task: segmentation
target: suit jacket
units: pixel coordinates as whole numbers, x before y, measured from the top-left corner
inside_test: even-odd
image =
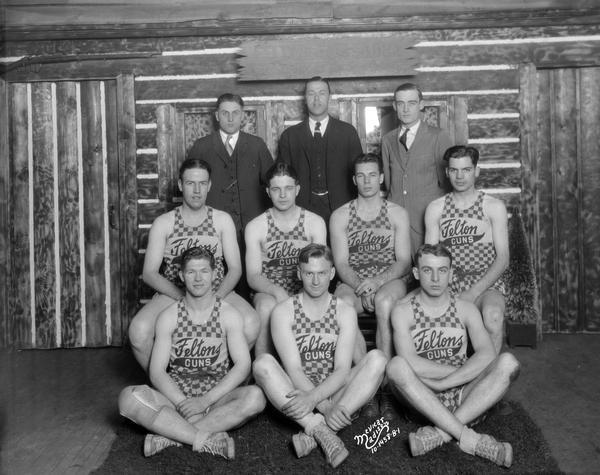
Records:
[[[199,158],[205,160],[211,167],[211,188],[207,197],[207,205],[229,212],[233,218],[239,232],[252,219],[266,210],[270,205],[265,189],[265,177],[267,170],[273,165],[273,159],[264,141],[260,138],[240,131],[239,137],[232,157],[229,157],[220,136],[219,132],[197,139],[188,153],[188,158]],[[232,197],[236,190],[232,189],[232,177],[237,177],[237,191],[239,198],[234,201]],[[235,162],[236,170],[228,170],[233,158]]]
[[[363,153],[362,147],[356,130],[352,125],[334,118],[330,116],[326,130],[323,137],[326,141],[326,175],[329,201],[332,211],[352,199],[355,195],[355,189],[352,179],[352,164],[354,159]],[[311,210],[310,200],[311,196],[310,169],[309,155],[312,147],[313,139],[307,118],[300,123],[286,129],[280,136],[278,158],[292,165],[298,174],[301,187],[297,200],[297,204],[307,209]]]
[[[424,215],[426,207],[430,202],[448,191],[448,183],[445,172],[446,164],[443,160],[444,153],[452,145],[449,135],[444,130],[429,125],[421,121],[413,143],[407,152],[400,144],[398,138],[400,128],[396,128],[385,135],[382,140],[382,158],[384,166],[385,183],[388,190],[388,199],[404,207],[408,212],[412,231],[424,235]]]

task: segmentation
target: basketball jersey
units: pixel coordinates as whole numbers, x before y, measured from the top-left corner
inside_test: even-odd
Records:
[[[378,275],[395,262],[394,231],[388,214],[387,201],[383,200],[379,214],[374,220],[368,221],[363,220],[358,214],[356,205],[357,201],[353,199],[349,205],[349,218],[347,228],[349,255],[349,264],[361,279],[369,278]]]
[[[181,207],[174,208],[175,220],[173,230],[168,237],[163,256],[163,276],[180,287],[184,287],[179,277],[179,272],[181,264],[179,259],[185,250],[194,247],[200,247],[208,249],[213,253],[215,260],[215,268],[216,274],[212,284],[213,291],[218,289],[224,277],[224,263],[222,245],[221,240],[214,226],[213,219],[213,208],[207,206],[207,215],[205,220],[200,224],[196,226],[189,226],[185,224],[181,211]]]
[[[484,193],[479,190],[477,198],[473,205],[465,209],[458,209],[455,205],[452,193],[446,194],[442,213],[440,220],[440,232],[439,241],[451,251],[453,263],[453,279],[450,286],[451,290],[458,293],[469,289],[488,269],[496,258],[496,253],[493,240],[491,221],[484,215],[483,208]]]
[[[302,287],[302,283],[298,277],[297,272],[298,256],[301,250],[311,242],[306,232],[304,224],[305,220],[305,210],[300,207],[300,216],[298,221],[292,230],[285,232],[280,230],[277,226],[270,209],[265,212],[268,226],[267,233],[263,248],[262,273],[269,281],[284,288],[290,295],[297,293]]]
[[[414,317],[414,325],[411,329],[411,334],[417,354],[421,357],[441,363],[459,367],[463,365],[467,358],[466,354],[468,341],[466,329],[458,317],[456,311],[456,303],[455,298],[451,293],[450,303],[443,315],[433,318],[426,315],[422,305],[417,300],[415,294],[410,301]]]
[[[303,371],[313,384],[318,385],[332,373],[334,368],[334,359],[337,341],[339,333],[339,328],[336,317],[337,313],[337,300],[336,296],[331,296],[329,305],[323,316],[319,320],[311,321],[305,314],[301,301],[301,294],[296,294],[293,298],[294,318],[292,329],[300,355]]]
[[[221,328],[220,313],[222,302],[221,298],[216,296],[214,305],[208,320],[201,324],[196,324],[191,321],[183,298],[177,302],[177,326],[172,338],[169,366],[169,373],[172,378],[187,397],[201,396],[214,387],[227,373],[230,367],[230,362],[226,338]]]

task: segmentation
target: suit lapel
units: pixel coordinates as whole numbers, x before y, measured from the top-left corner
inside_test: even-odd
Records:
[[[310,160],[309,158],[313,141],[313,137],[310,130],[308,118],[306,120],[302,122],[302,135],[303,139],[300,142],[302,146],[302,150],[305,158],[310,167]]]
[[[228,155],[224,145],[221,139],[220,132],[218,131],[213,134],[213,148],[216,152],[217,156],[226,164],[228,164],[230,158]]]

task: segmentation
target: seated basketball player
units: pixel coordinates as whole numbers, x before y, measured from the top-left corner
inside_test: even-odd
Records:
[[[156,336],[150,363],[149,373],[153,388],[146,385],[130,386],[124,389],[119,396],[119,409],[122,415],[150,430],[144,441],[144,455],[151,456],[170,446],[185,444],[191,445],[194,451],[217,454],[229,459],[235,458],[235,443],[226,431],[241,425],[264,409],[266,401],[262,392],[257,386],[240,386],[250,373],[251,362],[248,346],[242,330],[242,317],[236,309],[213,292],[212,283],[216,275],[215,259],[211,252],[203,248],[194,247],[183,252],[180,276],[185,286],[185,296],[165,309],[158,317],[156,324]]]
[[[500,400],[519,373],[519,364],[512,354],[502,353],[497,356],[491,339],[483,324],[481,315],[475,305],[450,293],[448,287],[452,274],[452,256],[442,244],[424,244],[418,250],[415,257],[416,266],[413,271],[421,286],[408,301],[399,303],[392,312],[393,335],[397,354],[389,363],[386,371],[390,384],[400,400],[421,412],[432,424],[409,434],[409,446],[413,456],[422,455],[452,440],[456,440],[461,450],[490,460],[501,466],[510,467],[513,458],[511,444],[500,442],[488,435],[477,433],[468,426]],[[470,339],[474,353],[467,359],[467,346]]]
[[[357,329],[357,319],[355,309],[328,292],[329,284],[335,273],[331,251],[325,245],[309,244],[299,254],[298,272],[303,285],[302,291],[279,304],[273,309],[271,320],[271,335],[282,365],[270,354],[263,354],[254,361],[253,371],[255,379],[275,407],[302,427],[304,431],[293,436],[293,444],[298,457],[304,457],[319,444],[325,453],[328,463],[335,467],[347,457],[348,451],[334,432],[351,424],[354,415],[374,394],[382,381],[386,360],[381,350],[372,350],[352,368],[352,357]]]

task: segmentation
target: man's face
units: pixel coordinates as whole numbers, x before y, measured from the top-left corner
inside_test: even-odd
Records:
[[[408,90],[404,91],[400,91],[396,92],[393,107],[396,110],[397,116],[402,125],[409,127],[415,124],[420,118],[420,113],[423,107],[423,104],[419,97],[418,91],[414,90]]]
[[[450,265],[450,261],[447,257],[441,256],[436,256],[432,254],[423,254],[419,260],[418,267],[413,268],[413,273],[416,279],[419,280],[422,290],[429,296],[434,297],[438,297],[447,291],[448,286],[452,273]]]
[[[317,258],[309,258],[308,263],[300,263],[298,273],[299,277],[302,281],[304,290],[308,295],[314,298],[318,298],[328,291],[329,284],[335,275],[335,271],[331,263],[323,257],[319,257]]]
[[[194,210],[200,209],[205,205],[208,192],[211,184],[208,171],[204,169],[196,168],[184,170],[182,177],[178,182],[180,191],[182,192],[184,203],[190,208]]]
[[[370,162],[371,163],[360,163],[356,165],[353,181],[357,187],[358,193],[361,197],[367,198],[380,193],[380,186],[384,178],[383,174],[379,172],[378,164]]]
[[[318,120],[323,118],[328,114],[329,93],[327,84],[322,81],[312,81],[307,84],[305,94],[305,100],[311,117]]]
[[[221,130],[228,134],[235,134],[240,130],[243,117],[243,108],[236,102],[230,102],[226,101],[221,103],[215,114]]]
[[[294,206],[296,198],[301,188],[291,176],[278,175],[273,177],[270,181],[269,186],[267,189],[267,193],[276,209],[280,211],[285,211]]]
[[[450,158],[446,172],[449,179],[454,190],[459,192],[468,191],[474,188],[476,179],[479,175],[479,168],[473,165],[471,158],[467,156],[463,157],[457,158]]]
[[[180,271],[180,277],[184,283],[186,289],[189,294],[195,297],[201,297],[207,294],[212,288],[212,283],[214,275],[214,271],[211,267],[208,259],[204,258],[193,258],[185,263],[185,268]]]

